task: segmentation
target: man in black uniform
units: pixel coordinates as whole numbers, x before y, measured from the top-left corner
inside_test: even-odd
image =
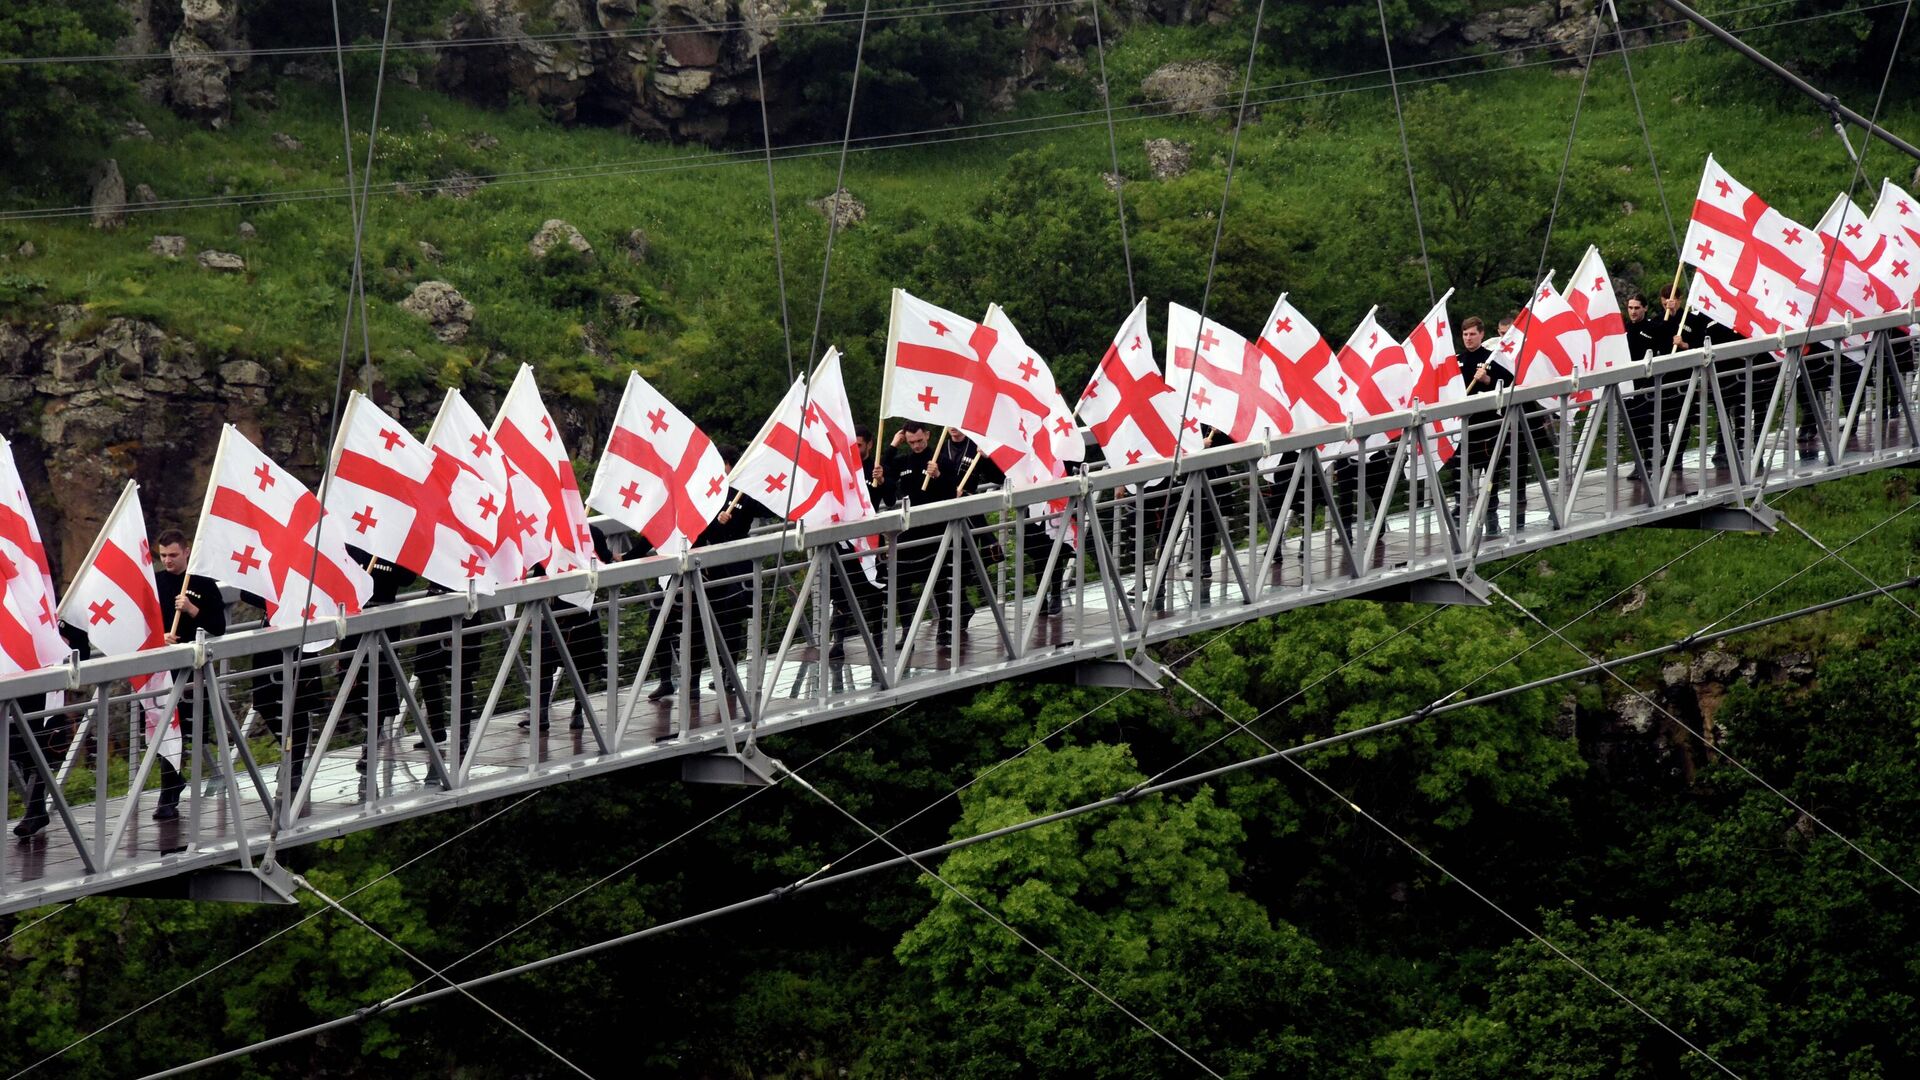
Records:
[[[186,536],[179,529],[166,529],[157,536],[153,554],[158,558],[153,576],[161,610],[170,620],[164,639],[169,645],[194,640],[202,630],[210,637],[222,636],[227,630],[226,604],[217,584],[204,575],[186,575],[190,552]],[[154,820],[170,820],[178,817],[178,803],[185,785],[184,776],[163,757],[158,758],[162,784]],[[191,747],[195,738],[193,710],[184,705],[179,711],[183,747]],[[220,766],[212,760],[211,742],[203,748],[209,784],[219,776]],[[211,718],[211,703],[200,711]]]
[[[1497,360],[1491,350],[1484,343],[1484,323],[1478,316],[1470,316],[1460,324],[1462,349],[1457,359],[1466,395],[1490,392],[1513,383],[1513,374]],[[1474,477],[1492,467],[1498,473],[1499,463],[1493,460],[1493,449],[1497,436],[1499,417],[1495,415],[1474,420],[1465,432],[1466,452],[1462,457],[1467,470],[1466,484],[1470,499],[1475,488]],[[1490,498],[1486,529],[1490,533],[1498,533],[1497,515],[1499,502],[1497,489]],[[1516,518],[1524,513],[1523,504],[1516,511]]]
[[[28,780],[23,794],[23,816],[14,829],[15,835],[24,838],[31,837],[46,827],[51,820],[46,808],[47,790],[33,763],[31,751],[15,727],[8,742],[10,763]],[[76,714],[63,711],[36,718],[31,714],[45,710],[47,694],[19,698],[16,705],[27,718],[28,729],[50,768],[58,771],[60,749],[68,744],[67,738],[74,729]],[[77,627],[63,622],[58,627],[61,636],[83,662],[91,656],[90,643],[86,633]],[[11,724],[6,714],[0,712],[0,723]],[[159,758],[163,769],[170,769],[164,758]]]
[[[384,739],[389,720],[400,711],[402,700],[397,683],[403,676],[387,665],[381,651],[369,652],[362,664],[347,715],[365,718],[370,698],[369,688],[374,672],[378,669],[380,688],[374,707],[375,738]],[[348,546],[347,551],[356,563],[365,567],[374,587],[362,610],[391,604],[397,601],[399,591],[415,580],[416,574],[385,559],[380,559],[357,547]],[[343,640],[340,645],[342,670],[359,643],[358,634]],[[366,750],[364,744],[357,768],[365,772]],[[305,726],[301,718],[295,718],[296,729]],[[304,750],[305,738],[297,738],[299,742]]]
[[[873,483],[885,491],[884,503],[889,506],[925,506],[952,497],[959,477],[935,458],[932,432],[921,422],[908,420],[895,433],[882,463],[875,467]],[[907,626],[930,574],[944,524],[916,524],[902,531],[896,541],[899,548],[895,561],[898,573],[899,598],[905,609],[896,615],[903,634],[895,649],[905,648]],[[937,618],[937,637],[948,638],[950,619]],[[942,599],[936,588],[934,601]]]
[[[856,633],[854,614],[856,607],[869,635],[874,635],[876,645],[883,630],[881,620],[884,610],[886,594],[884,583],[876,584],[867,578],[852,542],[842,542],[838,556],[845,567],[853,596],[846,596],[840,586],[837,573],[833,578],[830,661],[844,657],[846,639]],[[854,430],[853,446],[861,463],[874,460],[871,430],[858,424]],[[870,504],[878,509],[886,499],[883,487],[872,482],[874,474],[880,472],[877,466],[863,477]]]

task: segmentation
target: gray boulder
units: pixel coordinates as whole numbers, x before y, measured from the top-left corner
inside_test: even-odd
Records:
[[[204,250],[198,254],[199,265],[206,269],[223,273],[240,273],[246,270],[245,260],[237,254],[212,250]]]
[[[427,281],[419,284],[400,305],[403,310],[428,322],[439,340],[451,344],[464,341],[476,310],[451,284],[443,281]]]
[[[1141,83],[1141,90],[1148,100],[1148,104],[1170,113],[1212,115],[1226,109],[1233,84],[1233,72],[1223,65],[1209,60],[1182,60],[1168,63],[1155,70]]]
[[[526,246],[535,259],[544,259],[555,249],[563,246],[571,249],[583,257],[590,258],[594,255],[593,249],[584,236],[571,224],[561,219],[547,219]]]
[[[119,229],[126,221],[127,188],[115,159],[107,158],[96,165],[89,179],[91,191],[91,226],[96,229],[111,231]]]
[[[187,238],[182,235],[154,235],[148,249],[150,253],[172,260],[183,258],[187,250]]]

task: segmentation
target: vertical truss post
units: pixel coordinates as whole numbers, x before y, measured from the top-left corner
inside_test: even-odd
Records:
[[[62,790],[58,784],[38,739],[34,737],[23,711],[16,700],[5,703],[10,723],[27,750],[32,773],[46,789],[46,797],[73,843],[86,872],[90,874],[97,872],[98,868],[94,855],[88,846]],[[0,787],[0,798],[6,797],[4,789]]]

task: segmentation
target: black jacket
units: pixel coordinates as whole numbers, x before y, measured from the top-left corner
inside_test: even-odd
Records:
[[[226,605],[218,586],[212,579],[202,575],[185,576],[168,572],[156,566],[154,572],[155,585],[166,629],[176,634],[178,640],[184,642],[193,640],[199,630],[204,630],[211,638],[225,634],[227,628]],[[189,601],[199,607],[199,615],[193,615],[181,610],[176,624],[174,604],[184,585]]]

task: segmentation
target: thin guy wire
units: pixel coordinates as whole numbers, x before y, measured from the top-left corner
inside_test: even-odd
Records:
[[[755,788],[713,814],[587,885],[582,887],[533,916],[432,973],[436,978],[479,955],[494,948],[516,934],[613,879],[627,874],[639,865],[733,812],[772,787],[771,785]],[[908,711],[916,702],[897,709],[804,764],[800,768],[809,768]],[[426,983],[422,980],[384,1000],[383,1005],[393,1003]]]
[[[591,166],[569,166],[486,174],[469,178],[430,181],[414,186],[402,181],[382,186],[383,197],[408,192],[434,191],[473,179],[500,186],[606,178],[634,177],[739,164],[752,160],[756,152],[743,150],[718,154],[688,155],[662,163],[654,159],[634,159]],[[861,153],[916,148],[1083,129],[1104,121],[1037,125],[1041,121],[1096,115],[1100,110],[1069,110],[1035,117],[863,137]],[[178,210],[273,204],[332,199],[349,193],[350,188],[326,187],[236,195],[205,196],[126,206],[128,213],[154,213]],[[1402,81],[1407,85],[1421,85],[1559,64],[1551,58]],[[1198,115],[1213,111],[1212,105],[1160,112],[1148,112],[1165,101],[1154,100],[1127,107],[1138,114],[1116,122],[1139,123]],[[1386,84],[1371,84],[1340,89],[1263,98],[1250,103],[1254,105],[1284,104],[1379,90]],[[0,221],[52,219],[90,215],[91,205],[76,205],[38,210],[0,212]],[[1863,7],[1743,27],[1743,32],[1775,28],[1890,7],[1907,0],[1889,0]],[[837,152],[832,142],[791,144],[777,157],[783,161],[822,157]],[[1263,90],[1339,82],[1371,73],[1264,85]],[[1687,44],[1678,40],[1657,40],[1629,48],[1637,50]],[[1483,55],[1535,51],[1528,46]],[[944,137],[888,142],[933,133]],[[1433,66],[1460,62],[1449,60],[1405,67]],[[1035,124],[1009,131],[985,130]],[[1661,23],[1641,29],[1656,29],[1671,24]]]
[[[1613,22],[1620,56],[1646,150],[1652,175],[1677,261],[1682,255],[1679,237],[1660,174],[1650,132],[1631,66],[1631,62],[1615,0],[1605,0]]]
[[[1136,787],[1108,797],[941,844],[913,853],[913,859],[937,858],[965,848],[1228,775],[1329,746],[1374,735],[1390,729],[1577,678],[1622,663],[1625,659],[1574,668],[1525,684],[1493,690],[1459,702],[1379,722],[1360,729],[1320,738],[1274,753],[1239,760],[1152,785]],[[462,981],[461,987],[473,988],[578,959],[679,929],[781,900],[798,893],[844,883],[910,863],[908,858],[896,857],[823,877],[814,877],[743,900]],[[368,1019],[390,1009],[415,1007],[454,993],[445,988],[410,998],[363,1008],[333,1019],[191,1062],[156,1075],[174,1075],[241,1057]],[[1810,605],[1781,616],[1770,616],[1714,635],[1723,638],[1873,597],[1878,593],[1871,591]],[[1694,640],[1688,637],[1628,659],[1640,659],[1685,647]],[[1904,584],[1920,588],[1920,576]]]
[[[1876,126],[1912,9],[1913,0],[1907,0],[1888,59],[1869,120],[1869,127]],[[1865,157],[1879,140],[1867,139],[1857,156],[1853,153],[1843,131],[1840,140],[1843,151],[1849,154],[1853,165],[1847,188],[1847,202],[1842,211],[1842,225],[1855,208],[1852,201],[1865,172]],[[1841,237],[1837,235],[1827,248],[1818,285],[1815,291],[1815,310],[1808,314],[1809,323],[1817,315],[1821,301],[1827,296],[1827,283],[1841,248]],[[1829,97],[1829,108],[1837,125],[1839,117],[1833,103],[1838,100]],[[1836,347],[1836,362],[1841,349]]]
[[[753,50],[763,133],[776,272],[788,385],[794,380],[793,346],[788,299],[785,281],[783,251],[779,220],[771,127],[768,113],[762,57],[764,45]]]
[[[315,886],[302,875],[294,874],[291,880],[321,900],[323,904],[345,916],[351,922],[388,945],[412,963],[426,970],[433,971],[432,965]],[[486,1002],[480,999],[470,991],[461,988],[461,994],[476,1005],[523,1036],[572,1071],[592,1080],[592,1075],[548,1044]],[[441,975],[442,980],[453,986],[452,982]]]
[[[1710,632],[1715,627],[1757,603],[1774,592],[1788,585],[1829,559],[1838,557],[1838,553],[1843,551],[1902,517],[1919,505],[1920,501],[1915,501],[1884,518],[1830,552],[1813,561],[1761,593],[1749,599],[1738,607],[1689,635],[1687,640],[1696,639]]]
[[[356,294],[360,289],[364,271],[363,250],[364,228],[368,207],[364,192],[358,203],[351,194],[355,184],[344,52],[336,52],[336,67],[340,101],[344,162],[346,171],[353,245],[351,271],[335,385],[328,424],[328,437],[325,452],[330,456],[338,433],[346,365],[349,353]],[[306,594],[302,606],[300,646],[306,645],[308,630],[315,624],[311,616],[322,544],[316,536],[307,572]],[[330,466],[322,472],[317,498],[320,508],[319,528],[325,525],[327,497],[333,472]],[[375,109],[369,129],[368,164],[370,168],[378,131],[376,119],[381,86],[375,85]],[[338,0],[329,0],[337,49],[342,43]],[[270,852],[278,833],[281,815],[275,812],[268,839]],[[394,0],[387,0],[383,45],[387,40]],[[379,61],[380,83],[384,82],[386,52],[383,47]],[[298,664],[298,649],[290,657],[287,663]],[[289,671],[286,678],[292,680],[296,673]],[[280,781],[284,795],[285,780]]]
[[[1088,0],[1092,12],[1096,39],[1096,49],[1102,104],[1104,108],[1116,202],[1119,230],[1129,293],[1129,306],[1137,306],[1138,297],[1131,255],[1123,190],[1124,182],[1117,156],[1117,143],[1111,98],[1112,92],[1105,61],[1105,50],[1100,7],[1103,0]]]
[[[1541,933],[1511,913],[1503,906],[1437,860],[1291,757],[1283,755],[1282,759],[1339,801],[1449,879],[1461,887],[1589,979],[1621,1000],[1696,1053],[1729,1075],[1739,1077],[1734,1071],[1633,999],[1578,961]],[[1196,698],[1211,708],[1230,724],[1234,724],[1278,755],[1279,749],[1228,713],[1223,707],[1185,681],[1175,676],[1174,680]]]
[[[0,946],[10,942],[16,937],[34,928],[75,905],[76,901],[63,903],[50,912],[31,922],[12,931],[4,938],[0,938]]]
[[[1920,612],[1890,591],[1851,562],[1835,551],[1785,514],[1781,513],[1780,518],[1794,530],[1824,553],[1839,562],[1849,570],[1887,598],[1892,600],[1911,616],[1920,621]]]
[[[1596,14],[1594,30],[1590,40],[1587,57],[1582,69],[1581,81],[1564,150],[1554,196],[1544,232],[1540,256],[1533,282],[1534,286],[1544,278],[1553,229],[1557,219],[1557,212],[1562,200],[1579,122],[1588,88],[1594,59],[1603,26]],[[1534,320],[1530,319],[1522,337],[1522,350],[1523,356],[1526,335]]]
[[[1219,1074],[1196,1056],[1058,957],[987,908],[967,892],[954,885],[932,868],[904,851],[897,843],[881,834],[803,778],[795,775],[794,779],[799,785],[898,854],[906,858],[917,868],[1017,939],[1210,1076],[1222,1080]]]
[[[1426,244],[1414,170],[1395,70],[1383,0],[1375,0],[1379,17],[1381,38],[1386,61],[1394,112],[1409,185],[1411,203],[1419,246],[1421,262],[1430,296],[1429,306],[1438,305],[1437,293]]]
[[[326,913],[321,907],[224,960],[191,976],[171,989],[124,1013],[115,1019],[91,1031],[49,1055],[11,1075],[7,1080],[15,1080],[146,1010],[184,989]],[[535,790],[389,870],[348,893],[345,899],[350,899],[423,860],[515,809],[541,793]]]
[[[1681,720],[1651,697],[1613,670],[1607,669],[1607,674],[1674,724],[1792,808],[1833,836],[1908,890],[1920,896],[1920,889],[1779,789],[1695,728]],[[1565,645],[1590,663],[1596,663],[1591,655],[1552,628],[1531,611],[1497,586],[1490,585],[1491,590],[1528,619],[1547,629]]]
[[[1237,160],[1237,150],[1246,122],[1246,109],[1264,15],[1265,0],[1260,0],[1252,30],[1240,101],[1236,115],[1226,168],[1220,208],[1216,216],[1216,228],[1211,247],[1191,352],[1192,359],[1183,400],[1179,427],[1175,428],[1175,451],[1173,460],[1177,466],[1183,454],[1185,440],[1178,434],[1185,428],[1199,365],[1199,343],[1205,332],[1205,320],[1224,230],[1224,222]],[[1139,639],[1144,644],[1152,609],[1146,606]],[[1169,339],[1167,364],[1174,363],[1175,344]]]

